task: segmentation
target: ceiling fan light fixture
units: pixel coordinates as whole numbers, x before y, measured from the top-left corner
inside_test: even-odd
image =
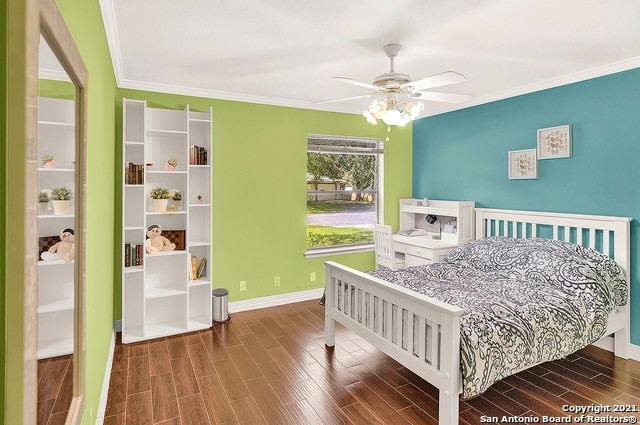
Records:
[[[377,124],[377,119],[381,119],[387,126],[405,126],[411,121],[417,118],[423,110],[424,106],[423,102],[408,102],[406,103],[392,99],[386,100],[373,100],[368,109],[363,111],[363,115],[370,124]]]
[[[396,125],[400,122],[402,117],[402,113],[397,109],[388,109],[384,114],[382,118],[383,121],[386,125],[391,126]]]

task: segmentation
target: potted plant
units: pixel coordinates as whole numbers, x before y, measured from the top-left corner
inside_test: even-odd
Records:
[[[178,161],[176,157],[175,156],[171,156],[167,161],[167,170],[170,171],[174,171],[178,164]]]
[[[167,188],[159,187],[155,187],[150,191],[150,196],[153,201],[154,210],[157,212],[164,212],[167,210],[167,206],[169,197],[169,191]]]
[[[71,190],[65,187],[58,187],[53,189],[52,189],[50,197],[52,201],[54,212],[54,214],[65,214],[69,211],[70,202],[73,197],[73,194]]]
[[[182,201],[182,195],[180,191],[176,190],[172,197],[171,196],[172,204],[172,208],[177,211],[181,209]]]
[[[44,167],[47,168],[52,168],[55,164],[55,159],[53,155],[49,153],[46,153],[42,158],[41,160]]]
[[[49,208],[49,200],[50,200],[48,192],[44,191],[40,191],[38,197],[39,207],[42,212],[46,212]]]

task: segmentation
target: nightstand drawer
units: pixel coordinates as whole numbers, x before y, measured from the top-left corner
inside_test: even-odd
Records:
[[[433,262],[430,260],[425,258],[407,254],[405,257],[405,267],[409,267],[421,265],[431,264]]]
[[[434,250],[429,248],[410,245],[407,246],[406,254],[422,258],[433,261],[434,254]]]

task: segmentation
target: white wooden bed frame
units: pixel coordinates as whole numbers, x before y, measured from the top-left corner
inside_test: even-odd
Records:
[[[460,355],[460,317],[463,312],[460,308],[414,292],[337,263],[326,262],[325,345],[334,347],[336,322],[340,323],[439,389],[439,424],[458,425],[459,399],[461,388]],[[488,236],[508,236],[520,238],[543,237],[570,241],[586,247],[591,247],[612,257],[625,271],[629,282],[630,246],[630,218],[476,208],[476,239]],[[629,355],[629,308],[628,303],[610,316],[606,335],[614,334],[614,355],[627,359]]]

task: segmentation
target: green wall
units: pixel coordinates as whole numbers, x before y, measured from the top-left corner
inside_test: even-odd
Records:
[[[6,194],[6,187],[8,180],[6,172],[7,168],[7,154],[6,150],[7,144],[7,92],[6,88],[8,83],[7,74],[7,67],[8,59],[6,53],[8,49],[8,39],[7,4],[6,0],[0,0],[0,44],[2,53],[0,57],[0,128],[3,132],[0,136],[0,164],[2,164],[2,170],[0,170],[0,181],[2,185],[2,193]],[[7,412],[5,408],[6,388],[6,376],[5,372],[6,364],[6,358],[5,354],[6,346],[6,284],[7,280],[5,264],[6,236],[5,230],[6,226],[6,196],[0,196],[0,240],[2,243],[0,266],[0,376],[0,424],[5,424]]]
[[[56,0],[88,70],[89,80],[88,94],[87,165],[86,190],[86,348],[86,405],[82,424],[93,423],[96,418],[113,329],[114,318],[113,307],[113,286],[117,279],[113,273],[114,253],[114,235],[117,217],[114,206],[115,186],[114,164],[116,160],[114,145],[115,136],[115,101],[117,92],[114,74],[98,1],[68,0]]]
[[[373,254],[366,253],[309,259],[304,258],[306,231],[306,139],[309,133],[386,138],[387,127],[369,125],[361,116],[200,98],[121,89],[119,93],[118,112],[118,137],[121,141],[121,98],[147,99],[148,106],[181,109],[188,103],[193,110],[203,110],[213,106],[213,216],[213,286],[228,288],[230,302],[320,288],[324,286],[324,261],[337,260],[362,270],[373,268]],[[385,194],[384,207],[385,221],[397,227],[399,198],[411,196],[411,127],[393,129],[385,146]],[[239,292],[239,283],[242,279],[247,282],[247,292]],[[281,277],[281,286],[275,288],[272,281],[275,276]],[[317,280],[311,283],[309,274],[316,271]],[[120,317],[119,304],[115,316]],[[120,297],[118,287],[116,298]]]
[[[83,424],[93,423],[96,417],[114,321],[113,306],[113,265],[115,214],[113,206],[115,181],[114,170],[115,110],[116,86],[102,22],[98,1],[60,0],[58,4],[77,45],[89,72],[87,154],[87,241],[86,300],[87,304],[86,373],[86,405]],[[12,37],[2,40],[9,47],[2,50],[3,70],[7,69],[8,50],[12,52],[10,72],[3,75],[3,87],[10,87],[14,98],[3,99],[3,119],[7,119],[9,135],[3,133],[3,180],[2,229],[7,231],[2,240],[12,239],[12,252],[3,251],[3,263],[15,266],[2,273],[3,302],[2,315],[3,344],[2,361],[3,368],[2,385],[3,420],[8,424],[22,423],[23,390],[22,378],[26,365],[23,354],[24,336],[22,330],[24,313],[23,302],[24,296],[19,283],[24,280],[24,259],[15,257],[24,251],[22,239],[18,237],[30,223],[25,223],[23,218],[24,192],[25,153],[20,132],[24,122],[17,93],[24,84],[24,71],[19,52],[24,51],[25,41],[25,8],[23,0],[2,0],[3,12],[7,5],[11,6],[2,23],[3,32],[10,25]],[[25,398],[34,403],[35,394],[28,394]],[[13,203],[5,203],[10,196]]]
[[[631,230],[631,342],[640,346],[640,197],[638,193],[640,145],[640,68],[437,116],[421,119],[414,123],[413,144],[413,193],[416,197],[474,200],[480,207],[551,211],[632,217]],[[507,180],[507,151],[536,148],[536,129],[572,124],[572,158],[539,160],[539,178],[534,180]]]

